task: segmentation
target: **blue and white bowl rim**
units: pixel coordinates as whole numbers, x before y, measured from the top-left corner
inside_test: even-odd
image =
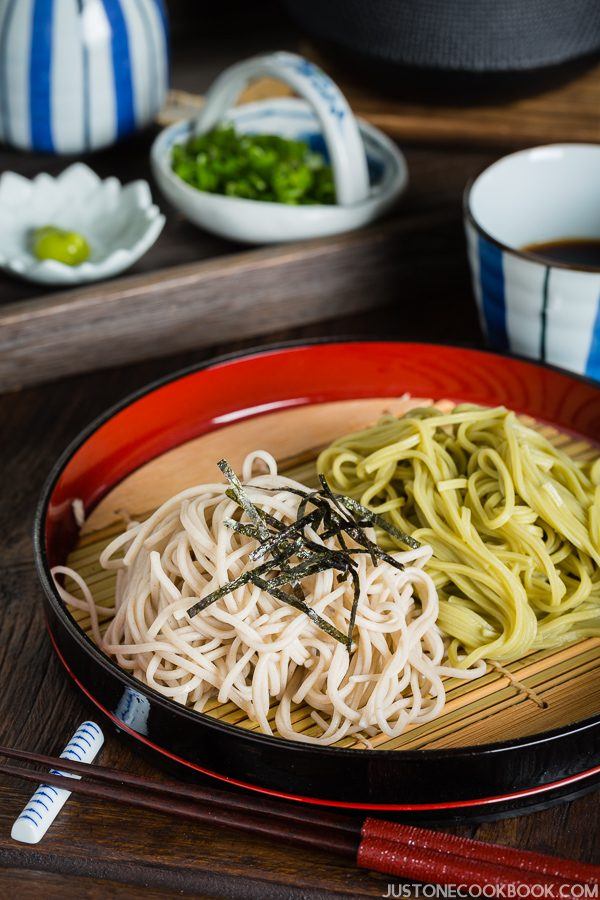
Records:
[[[486,166],[468,180],[463,193],[463,214],[466,219],[487,241],[503,251],[510,253],[522,259],[532,262],[537,262],[542,265],[549,265],[553,268],[594,273],[600,273],[600,267],[589,266],[558,261],[553,259],[551,263],[537,255],[500,240],[491,235],[482,225],[473,213],[471,206],[471,195],[478,179],[496,165],[503,163],[512,157],[521,156],[525,151],[521,149],[501,157],[491,164]],[[555,144],[550,146],[571,148],[581,146],[590,146],[590,143],[578,143],[574,142],[566,144]]]
[[[371,178],[371,189],[364,203],[371,203],[374,199],[397,193],[405,187],[408,181],[408,168],[404,155],[389,137],[374,126],[362,119],[357,118],[361,135],[364,140],[370,171],[375,167],[381,170],[376,178]],[[318,118],[307,102],[298,98],[281,98],[255,101],[235,107],[226,114],[225,119],[236,123],[248,120],[243,124],[277,116],[297,119],[313,129],[315,134],[321,134],[320,124]],[[167,155],[175,144],[180,143],[192,133],[195,122],[193,116],[166,127],[158,136],[152,149],[153,159],[171,179],[175,179],[179,186],[197,195],[198,191],[178,178],[165,163]],[[271,204],[267,201],[244,200],[245,203],[259,203],[263,207],[282,204]],[[339,209],[338,205],[321,207],[317,204],[311,204],[310,209],[320,208],[324,210]],[[221,201],[239,201],[239,198],[232,198],[225,195],[217,195]],[[304,207],[292,207],[296,213],[301,212]],[[298,133],[301,137],[303,133],[299,127]]]

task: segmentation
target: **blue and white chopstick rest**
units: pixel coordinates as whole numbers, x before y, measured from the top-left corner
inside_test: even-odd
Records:
[[[41,783],[13,825],[10,836],[15,840],[32,844],[40,841],[68,799],[72,792]],[[87,721],[80,725],[61,754],[61,758],[87,763],[93,762],[104,742],[104,736],[99,726],[95,722]],[[57,770],[51,770],[52,774],[68,775]],[[70,775],[68,777],[78,778],[80,776]]]

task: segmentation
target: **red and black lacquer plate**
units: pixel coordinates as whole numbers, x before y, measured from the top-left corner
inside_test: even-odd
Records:
[[[98,649],[71,616],[54,588],[49,568],[65,562],[79,535],[71,504],[80,497],[88,516],[111,491],[147,463],[191,440],[236,424],[273,421],[278,411],[373,398],[396,398],[402,394],[490,405],[502,404],[593,443],[600,439],[600,386],[567,373],[514,358],[445,346],[374,341],[346,341],[285,346],[211,361],[167,378],[130,397],[91,424],[64,453],[48,478],[37,511],[34,540],[38,571],[44,590],[44,607],[50,639],[67,673],[104,715],[140,746],[189,777],[208,775],[235,786],[307,802],[431,818],[498,815],[538,806],[588,790],[600,781],[600,715],[597,711],[581,720],[522,737],[434,749],[402,750],[325,748],[264,735],[181,707],[130,677]]]

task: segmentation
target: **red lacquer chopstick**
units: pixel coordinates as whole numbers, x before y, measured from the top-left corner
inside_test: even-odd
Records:
[[[574,891],[574,884],[600,884],[600,867],[495,845],[421,828],[370,818],[361,823],[337,814],[318,810],[305,810],[273,800],[261,800],[259,806],[249,798],[212,789],[172,782],[160,782],[116,770],[9,748],[0,748],[0,754],[84,776],[84,780],[78,781],[54,774],[3,765],[0,771],[30,781],[40,781],[92,797],[131,805],[222,827],[229,827],[255,834],[287,840],[301,846],[327,850],[353,859],[361,867],[413,880],[464,886],[468,888],[488,886],[495,890],[520,884],[548,891],[545,896],[564,898],[583,896]]]
[[[482,862],[536,872],[549,878],[568,879],[573,882],[600,884],[600,867],[575,860],[570,860],[526,850],[521,850],[409,825],[371,818],[367,818],[363,824],[362,831],[363,838],[371,842],[379,840],[398,842],[422,851],[428,850]]]

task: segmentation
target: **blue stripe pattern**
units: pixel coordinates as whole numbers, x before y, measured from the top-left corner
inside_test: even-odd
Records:
[[[479,235],[478,240],[479,267],[483,316],[485,321],[488,340],[493,349],[506,352],[509,348],[509,344],[506,320],[506,307],[503,262],[501,249]]]
[[[43,820],[43,816],[39,811],[32,807],[28,806],[25,810],[26,813],[32,813],[39,817],[40,821]]]
[[[54,152],[52,124],[51,81],[52,55],[52,39],[54,0],[34,0],[29,78],[30,120],[32,145],[37,149],[47,152]]]
[[[117,134],[120,138],[132,132],[135,127],[135,110],[131,60],[128,31],[120,0],[102,0],[107,17],[111,27],[111,48],[117,119]]]
[[[53,786],[46,784],[41,785],[41,787],[45,790],[50,790],[56,795],[54,796],[58,796],[58,792],[57,789]]]
[[[595,379],[600,380],[600,298],[599,296],[591,343],[586,365],[585,375]]]
[[[41,838],[55,818],[70,793],[67,787],[59,789],[42,782],[14,824],[12,834],[15,839],[37,842]],[[103,743],[102,730],[94,723],[88,721],[81,724],[61,754],[60,758],[91,762]],[[25,820],[32,825],[34,829],[17,825]],[[63,774],[60,769],[51,769],[52,774]],[[68,776],[77,778],[80,776]]]
[[[163,0],[89,0],[40,0],[0,0],[0,139],[13,146],[47,152],[77,153],[110,145],[152,121],[164,102],[168,72],[168,18]],[[81,26],[87,10],[95,4],[107,22],[108,38],[99,42]],[[53,96],[57,75],[60,79],[70,65],[82,73],[72,86],[74,105],[70,107],[67,99]],[[57,29],[62,27],[58,12],[70,17],[66,34],[60,34],[60,49],[57,54]],[[13,76],[13,72],[20,72],[24,62],[26,77]],[[102,102],[108,91],[113,102]],[[133,64],[139,58],[139,73]]]
[[[40,811],[33,806],[27,806],[25,810],[25,812],[30,812],[35,813],[35,815],[40,817],[40,821],[44,818]]]
[[[90,70],[89,47],[87,41],[82,40],[81,45],[82,50],[83,90],[83,116],[84,150],[91,150],[91,135],[90,112],[91,97],[90,96]],[[79,15],[82,16],[84,9],[84,0],[78,0],[78,7]]]
[[[169,23],[165,5],[163,0],[155,0],[155,2],[161,21],[164,33],[165,48],[167,59],[167,66],[170,66],[170,52],[169,29]]]
[[[545,273],[543,284],[543,291],[541,317],[541,323],[540,346],[539,357],[541,361],[546,362],[547,340],[548,314],[549,296],[549,288],[551,271],[551,267],[547,267]]]
[[[2,125],[2,135],[4,141],[10,142],[11,138],[11,120],[9,106],[10,101],[8,87],[8,77],[10,58],[8,50],[10,28],[12,21],[14,11],[16,7],[16,0],[9,0],[4,17],[0,26],[0,63],[3,63],[3,71],[0,75],[0,114]]]
[[[22,819],[30,821],[36,826],[37,829],[39,823],[30,816],[25,814],[21,814],[18,819]]]
[[[73,757],[77,760],[81,761],[81,757],[79,753],[78,754],[75,750],[69,749],[67,749],[60,755],[66,758]]]
[[[39,823],[44,821],[43,814],[31,804],[40,804],[46,812],[50,812],[50,807],[39,798],[43,797],[52,803],[52,799],[41,789],[43,786],[40,787],[31,798],[28,807],[27,805],[17,819],[24,819],[33,823],[36,828],[39,828]],[[32,818],[32,814],[37,816],[39,820]]]
[[[95,738],[95,735],[90,731],[86,728],[82,727],[79,731],[78,734],[80,739],[83,739],[83,735],[87,735],[93,739]]]
[[[152,27],[152,23],[149,17],[149,10],[147,4],[142,0],[136,0],[136,4],[145,34],[146,46],[146,56],[147,70],[149,82],[149,96],[151,108],[157,108],[160,89],[158,63],[160,58],[158,49],[155,44]]]

